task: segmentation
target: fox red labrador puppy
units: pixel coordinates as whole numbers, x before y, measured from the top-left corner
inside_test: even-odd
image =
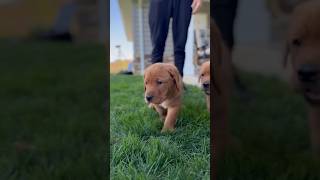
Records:
[[[146,103],[149,104],[149,107],[153,107],[159,114],[162,121],[164,121],[164,125],[161,132],[170,131],[174,131],[177,117],[181,107],[181,101],[183,88],[183,84],[182,79],[177,69],[174,65],[167,63],[156,63],[149,66],[145,71],[144,76],[145,98]]]
[[[287,42],[284,65],[288,64],[289,61],[292,68],[291,78],[292,84],[296,91],[302,94],[305,98],[308,110],[311,142],[313,152],[318,156],[320,155],[320,1],[313,0],[305,2],[295,8],[291,21]]]

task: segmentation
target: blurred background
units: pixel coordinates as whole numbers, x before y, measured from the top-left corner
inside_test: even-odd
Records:
[[[289,20],[293,10],[302,0],[262,0],[258,1],[244,0],[239,0],[238,3],[234,29],[235,43],[233,50],[233,63],[238,75],[238,79],[241,83],[242,87],[234,88],[231,100],[230,121],[230,129],[234,139],[234,147],[230,148],[225,159],[219,161],[218,168],[218,179],[320,179],[320,165],[318,160],[314,159],[311,152],[310,135],[306,105],[303,96],[295,93],[289,84],[289,80],[288,73],[291,68],[284,68],[282,64],[285,44]]]
[[[47,0],[43,1],[39,0],[2,0],[0,3],[1,17],[0,17],[2,24],[1,23],[0,37],[5,38],[11,37],[12,38],[55,38],[59,38],[67,40],[71,39],[77,42],[86,41],[105,43],[106,33],[106,12],[107,12],[105,0],[59,0],[55,1]]]
[[[285,74],[281,65],[285,39],[286,39],[287,28],[291,12],[299,0],[268,0],[251,2],[247,0],[239,0],[239,1],[235,23],[235,27],[234,31],[236,44],[234,52],[234,61],[237,67],[244,70],[252,72],[263,73],[261,74],[276,76],[280,78],[285,78]]]
[[[107,148],[106,143],[108,143],[105,115],[108,108],[106,99],[108,90],[107,86],[108,78],[106,46],[108,33],[107,29],[109,6],[109,1],[102,0],[0,0],[0,7],[0,100],[1,111],[0,116],[0,179],[102,179],[108,174],[107,165]]]

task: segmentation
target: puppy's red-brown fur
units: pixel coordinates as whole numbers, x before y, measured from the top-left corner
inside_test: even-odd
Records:
[[[144,76],[145,98],[146,102],[148,103],[150,107],[154,107],[159,114],[162,121],[164,121],[164,125],[161,132],[168,131],[174,131],[177,117],[181,107],[181,99],[182,95],[183,87],[182,79],[177,69],[174,65],[166,63],[156,63],[149,66],[145,71]]]
[[[208,111],[210,112],[210,61],[206,61],[208,62],[203,63],[200,68],[199,82],[201,83],[201,86],[206,96],[206,102]]]
[[[284,65],[291,63],[290,64],[292,68],[291,79],[293,87],[306,98],[309,115],[310,136],[311,138],[312,149],[315,155],[320,156],[320,1],[307,1],[307,2],[300,4],[294,11],[289,29],[289,34],[288,34]]]

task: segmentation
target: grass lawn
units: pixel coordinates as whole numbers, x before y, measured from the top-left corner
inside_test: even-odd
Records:
[[[144,101],[143,77],[139,76],[124,76],[116,75],[111,77],[110,81],[111,93],[110,109],[111,143],[111,175],[112,179],[148,179],[186,179],[190,180],[201,179],[209,179],[210,157],[210,126],[209,113],[207,112],[203,93],[197,87],[188,86],[188,91],[185,92],[183,101],[184,101],[182,110],[178,119],[176,132],[172,134],[161,134],[160,132],[162,125],[156,112],[148,108]]]
[[[284,83],[273,78],[243,73],[242,78],[254,95],[254,99],[247,102],[233,96],[230,123],[232,132],[242,143],[242,148],[237,152],[230,152],[227,159],[219,163],[218,168],[220,172],[218,176],[220,180],[280,180],[313,180],[320,179],[320,163],[312,160],[310,150],[308,125],[306,111],[303,98],[295,93]]]
[[[106,163],[105,156],[107,148],[105,121],[106,68],[105,47],[98,45],[74,45],[66,43],[25,42],[16,42],[0,41],[1,52],[0,57],[0,135],[0,179],[104,179],[106,175]]]

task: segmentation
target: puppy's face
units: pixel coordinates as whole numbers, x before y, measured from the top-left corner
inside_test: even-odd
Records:
[[[292,78],[293,85],[296,90],[304,95],[306,100],[313,105],[320,105],[320,3],[311,1],[300,5],[295,11],[292,19],[292,23],[290,29],[289,37],[287,43],[287,49],[285,60],[290,59],[293,67]]]
[[[145,71],[144,77],[145,95],[145,99],[146,103],[160,104],[172,96],[179,91],[180,91],[180,87],[178,83],[180,82],[180,76],[178,71],[175,67],[174,65],[162,63],[157,63],[148,67]]]
[[[208,61],[206,62],[201,65],[200,72],[199,81],[201,84],[202,89],[205,93],[206,95],[210,95],[210,61]]]

